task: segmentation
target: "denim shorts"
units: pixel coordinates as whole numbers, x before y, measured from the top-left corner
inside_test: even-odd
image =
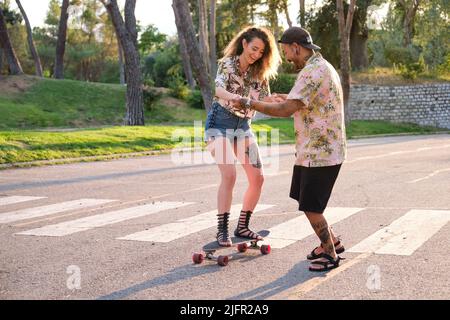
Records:
[[[214,102],[211,109],[208,114],[205,126],[205,142],[209,142],[212,138],[222,136],[230,139],[254,138],[254,135],[250,127],[251,123],[251,119],[245,118],[241,118],[228,111],[227,109],[223,107],[218,103]]]

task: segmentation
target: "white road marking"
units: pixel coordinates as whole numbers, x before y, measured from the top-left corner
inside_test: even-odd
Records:
[[[432,210],[412,210],[393,222],[388,226],[376,232],[347,251],[352,252],[367,252],[379,254],[402,255],[406,256],[410,255],[444,226],[450,219],[450,210],[446,211]]]
[[[438,174],[443,172],[450,171],[450,168],[445,169],[437,170],[426,176],[425,177],[414,180],[413,180],[406,183],[416,183],[430,178]]]
[[[319,277],[315,277],[288,290],[277,295],[270,297],[271,300],[299,300],[303,296],[310,292],[322,284],[331,279],[367,258],[372,254],[368,253],[363,253],[354,258],[347,262],[341,262],[339,267],[323,274]]]
[[[309,221],[305,215],[300,216],[282,223],[269,229],[270,235],[263,240],[270,244],[272,248],[276,248],[281,249],[314,234],[314,231],[311,226]],[[347,218],[365,209],[363,208],[359,208],[331,207],[326,209],[325,216],[329,225],[331,225]]]
[[[15,211],[0,214],[0,223],[8,223],[28,219],[50,215],[63,212],[95,206],[111,202],[116,200],[94,199],[80,199],[77,200],[65,202],[44,206],[31,208]]]
[[[59,237],[111,224],[122,222],[128,220],[145,216],[163,211],[177,208],[193,204],[190,202],[157,202],[151,204],[129,208],[112,212],[96,215],[47,226],[17,233],[15,234],[20,235],[45,236]]]
[[[421,152],[427,150],[431,150],[449,148],[450,144],[446,145],[445,145],[434,147],[420,148],[412,150],[399,151],[391,152],[383,154],[370,156],[359,157],[352,160],[348,160],[344,162],[346,163],[353,163],[355,162],[369,160],[383,158],[396,155],[407,154],[416,153]]]
[[[10,196],[8,197],[0,197],[0,206],[4,205],[8,205],[18,203],[36,200],[43,199],[47,197],[40,197],[22,196]]]
[[[140,232],[131,234],[117,239],[124,240],[145,241],[166,243],[215,226],[217,225],[217,210],[213,210],[208,212],[184,219],[178,220],[177,222],[166,224]],[[239,218],[240,211],[242,208],[242,204],[232,205],[231,211],[230,220],[235,220]],[[273,205],[269,205],[259,204],[254,211],[255,213],[273,207]]]

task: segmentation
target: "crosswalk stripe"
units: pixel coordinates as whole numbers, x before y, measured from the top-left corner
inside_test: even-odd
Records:
[[[122,237],[117,239],[124,240],[145,241],[166,243],[212,227],[217,225],[217,210],[213,210],[208,212],[188,218],[179,220],[176,222],[162,225],[145,231],[139,232]],[[230,214],[230,220],[234,220],[238,219],[242,205],[238,204],[232,206]],[[259,204],[254,211],[255,213],[273,207],[273,205],[269,205]]]
[[[309,221],[305,215],[286,221],[269,229],[270,235],[263,241],[270,244],[272,248],[276,248],[281,249],[303,239],[315,233],[314,232]],[[329,225],[331,225],[347,218],[365,209],[363,208],[359,208],[331,207],[326,209],[325,216]]]
[[[192,202],[156,202],[151,204],[134,207],[116,211],[87,217],[47,226],[17,233],[15,234],[20,235],[46,236],[59,237],[75,233],[120,222],[153,214],[163,211],[177,208],[193,204]]]
[[[450,211],[438,210],[411,210],[388,226],[376,232],[347,251],[352,252],[370,252],[378,254],[403,255],[410,255],[444,226],[450,219]]]
[[[0,200],[0,206],[13,204],[30,201],[42,199],[43,199],[47,197],[41,197],[21,196],[10,196],[8,197],[1,197]]]
[[[77,200],[65,202],[44,206],[36,207],[20,210],[4,213],[0,214],[0,223],[8,223],[23,220],[39,217],[50,215],[63,212],[95,206],[115,201],[116,200],[94,199],[80,199]]]

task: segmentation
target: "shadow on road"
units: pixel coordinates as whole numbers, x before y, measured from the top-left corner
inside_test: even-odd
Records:
[[[327,273],[314,273],[307,271],[311,261],[301,261],[294,266],[291,270],[282,277],[272,282],[246,292],[227,298],[227,299],[232,300],[264,300],[282,293],[287,290],[298,285],[307,281],[313,278],[324,277]]]

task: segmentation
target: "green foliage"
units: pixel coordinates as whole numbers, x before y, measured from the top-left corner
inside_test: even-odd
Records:
[[[419,55],[418,50],[412,47],[403,47],[397,46],[395,47],[389,47],[384,49],[386,59],[392,64],[395,65],[405,64],[409,64],[413,63],[418,60]]]
[[[61,13],[61,11],[60,4],[58,0],[50,0],[48,8],[47,15],[45,21],[46,24],[52,26],[58,26]]]
[[[450,17],[450,1],[446,0],[433,0],[431,1],[424,1],[421,5],[421,9],[418,13],[416,21],[416,34],[413,43],[422,48],[426,65],[433,70],[445,62],[445,58],[450,52],[450,29],[449,25]]]
[[[151,79],[156,87],[168,87],[172,84],[175,88],[174,79],[182,78],[183,74],[178,44],[173,39],[165,44],[165,47],[161,50],[154,53],[146,58],[145,57],[143,69],[144,77],[149,80]]]
[[[277,78],[271,80],[270,82],[270,86],[271,92],[276,93],[280,93],[285,94],[289,93],[294,85],[296,78],[295,74],[290,74],[282,73],[277,76]]]
[[[426,67],[424,59],[422,54],[417,62],[413,62],[402,64],[399,65],[399,69],[400,73],[405,79],[409,79],[413,80],[417,78],[418,75],[422,74],[425,70]]]
[[[394,65],[395,68],[397,69],[404,79],[408,79],[413,80],[417,78],[421,74],[425,71],[426,67],[425,61],[423,55],[419,54],[419,50],[411,46],[409,47],[393,47],[385,49],[385,55],[387,60]]]
[[[204,104],[202,95],[200,90],[191,90],[189,95],[187,99],[188,106],[192,108],[199,109],[204,109]]]
[[[168,80],[170,90],[170,94],[174,97],[180,99],[185,100],[188,98],[190,91],[184,80],[181,76],[175,75],[177,76],[174,76]]]
[[[450,72],[450,53],[447,53],[446,57],[445,58],[444,62],[437,67],[437,73],[440,74],[447,74],[447,76]]]
[[[142,56],[147,54],[147,55],[156,49],[157,50],[162,48],[163,44],[167,39],[167,35],[160,33],[155,25],[150,25],[145,28],[145,31],[141,35],[138,46]]]
[[[147,111],[152,111],[156,103],[157,102],[158,102],[162,95],[162,93],[153,88],[147,87],[148,88],[144,88],[143,93],[144,106]]]

